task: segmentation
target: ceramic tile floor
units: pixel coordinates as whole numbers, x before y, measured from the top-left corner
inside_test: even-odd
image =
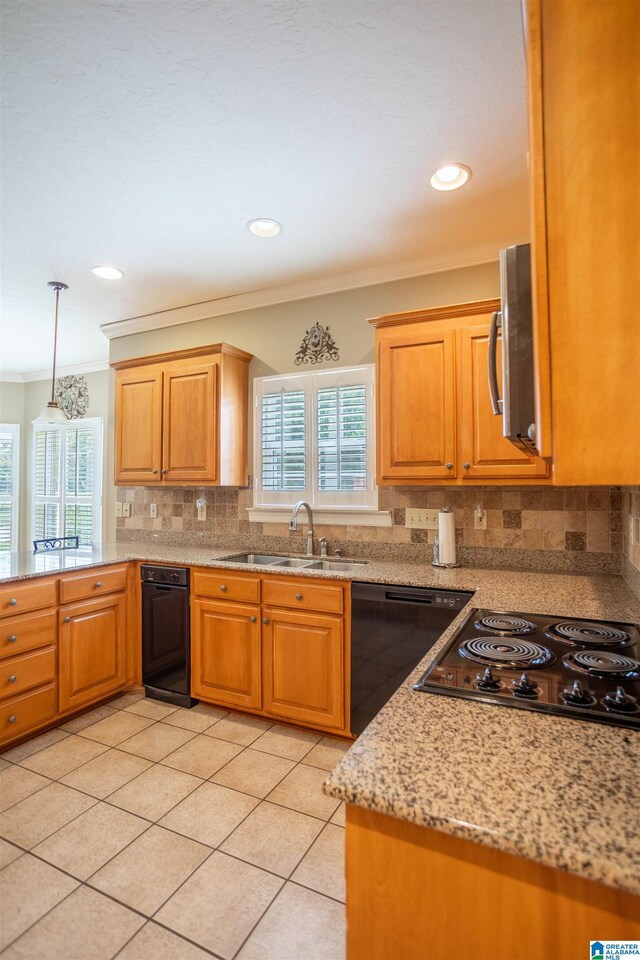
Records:
[[[2,754],[0,767],[0,957],[33,960],[200,960],[210,957],[245,960],[343,960],[345,951],[344,882],[344,810],[322,792],[321,783],[349,745],[339,740],[202,705],[187,711],[130,693]]]

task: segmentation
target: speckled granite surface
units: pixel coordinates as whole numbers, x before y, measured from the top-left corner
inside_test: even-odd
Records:
[[[640,732],[459,700],[410,689],[465,616],[464,610],[332,772],[325,788],[331,794],[352,803],[479,842],[602,882],[640,894]],[[640,622],[640,601],[620,576],[584,576],[466,568],[439,570],[427,565],[374,560],[352,572],[336,573],[277,570],[278,574],[444,587],[474,590],[471,605],[522,612]],[[233,551],[213,548],[126,543],[91,550],[35,555],[27,553],[0,559],[0,582],[137,559],[185,564],[220,566],[265,572],[265,567],[231,564],[221,559]]]

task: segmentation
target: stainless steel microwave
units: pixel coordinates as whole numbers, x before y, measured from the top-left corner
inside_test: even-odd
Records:
[[[489,337],[488,366],[489,391],[493,414],[502,417],[503,435],[518,447],[530,454],[536,454],[536,442],[533,345],[530,244],[509,246],[500,252],[500,279],[501,309],[493,314]],[[499,330],[502,336],[502,398],[500,394],[497,360],[497,347]]]

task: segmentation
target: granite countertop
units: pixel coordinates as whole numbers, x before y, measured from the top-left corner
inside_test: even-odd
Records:
[[[467,606],[329,775],[324,789],[333,796],[361,806],[509,852],[640,895],[640,833],[636,825],[640,801],[640,731],[480,704],[440,695],[414,692],[412,686],[465,618]],[[479,568],[437,569],[425,564],[372,560],[352,571],[332,572],[278,569],[276,574],[473,590],[472,606],[552,615],[640,622],[640,602],[621,576],[518,572]],[[0,559],[0,583],[132,560],[229,568],[264,573],[268,568],[224,561],[231,549],[125,543],[45,554],[16,554]]]

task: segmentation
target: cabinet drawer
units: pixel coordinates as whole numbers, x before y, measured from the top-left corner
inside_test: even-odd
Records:
[[[192,590],[195,595],[226,600],[236,600],[244,602],[260,602],[260,578],[256,576],[247,576],[221,571],[206,573],[195,571],[193,575]]]
[[[57,605],[57,581],[40,582],[36,580],[21,585],[13,584],[0,586],[0,617],[20,614],[47,607]]]
[[[265,578],[263,584],[263,603],[304,610],[314,610],[322,612],[343,613],[343,587],[332,583],[307,580],[303,582],[299,581],[269,579]]]
[[[55,612],[48,612],[37,615],[3,619],[0,623],[0,659],[21,654],[33,649],[55,643],[57,638],[57,616]]]
[[[55,647],[49,647],[41,650],[10,658],[6,658],[0,662],[0,699],[18,694],[26,690],[55,679]]]
[[[68,577],[60,579],[60,602],[64,604],[78,600],[99,597],[103,595],[125,590],[127,583],[127,567],[110,568],[96,568],[92,572],[78,576]]]
[[[18,738],[32,729],[44,724],[55,716],[56,710],[56,688],[54,683],[45,688],[0,702],[0,743],[4,743]]]

